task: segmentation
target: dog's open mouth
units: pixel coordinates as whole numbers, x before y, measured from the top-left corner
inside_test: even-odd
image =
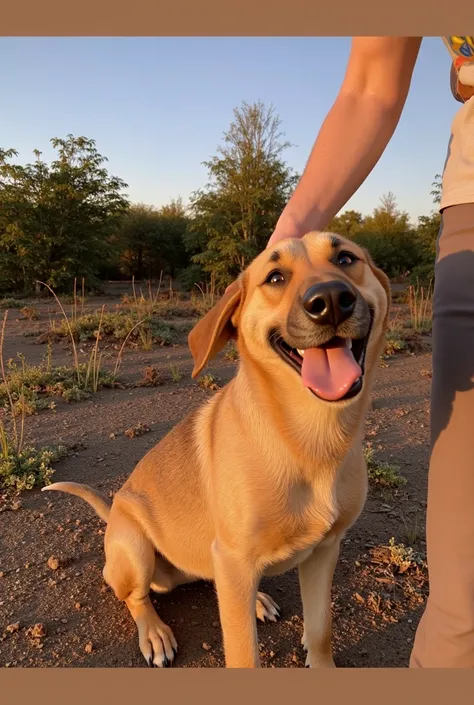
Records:
[[[372,315],[371,322],[366,336],[362,338],[343,338],[336,336],[321,346],[302,350],[293,348],[279,335],[274,330],[270,336],[270,342],[275,351],[300,374],[304,385],[319,398],[329,402],[334,402],[352,399],[362,391],[366,351],[372,325]]]

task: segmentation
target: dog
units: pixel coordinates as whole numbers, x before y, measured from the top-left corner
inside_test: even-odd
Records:
[[[61,481],[42,489],[67,492],[85,499],[107,524],[104,542],[106,558],[103,577],[118,599],[125,602],[137,626],[141,652],[150,666],[163,667],[173,664],[178,647],[172,631],[158,616],[149,597],[150,590],[160,593],[199,579],[215,581],[227,668],[260,667],[256,619],[276,621],[279,605],[258,589],[261,576],[281,574],[298,566],[304,621],[303,643],[308,667],[334,667],[331,643],[331,587],[342,538],[361,513],[367,495],[367,473],[363,453],[363,426],[375,372],[382,349],[390,302],[390,282],[361,247],[335,234],[314,231],[299,239],[285,240],[259,254],[210,311],[194,327],[187,338],[194,362],[193,377],[234,337],[240,354],[237,375],[209,401],[181,421],[139,462],[110,505],[109,499],[85,485]]]

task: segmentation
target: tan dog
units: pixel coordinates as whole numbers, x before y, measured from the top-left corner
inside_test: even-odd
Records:
[[[287,240],[260,254],[207,315],[190,331],[189,342],[195,363],[194,378],[210,359],[235,335],[241,359],[237,375],[207,403],[189,415],[144,456],[109,506],[108,500],[84,485],[57,483],[43,489],[74,493],[87,501],[108,524],[105,535],[105,579],[120,600],[124,600],[137,626],[141,652],[150,665],[163,666],[172,663],[177,645],[172,632],[157,615],[148,591],[167,592],[176,586],[199,579],[215,580],[227,667],[259,667],[256,618],[275,620],[279,609],[272,599],[257,590],[262,576],[280,574],[299,565],[307,666],[334,666],[331,650],[331,585],[342,536],[359,515],[366,499],[367,479],[362,449],[363,423],[373,377],[381,351],[388,313],[389,289],[388,279],[373,265],[368,255],[353,243],[328,233],[310,233],[301,240]]]

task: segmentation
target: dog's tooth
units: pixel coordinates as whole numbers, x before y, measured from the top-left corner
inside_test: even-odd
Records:
[[[348,338],[346,340],[346,344],[350,351],[351,348],[352,350],[352,343],[353,345],[352,339]]]

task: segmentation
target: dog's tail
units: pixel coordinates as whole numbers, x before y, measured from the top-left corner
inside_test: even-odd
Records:
[[[86,485],[72,482],[57,482],[42,488],[42,491],[60,491],[80,497],[92,507],[100,518],[107,524],[111,506],[110,500],[98,491]]]

